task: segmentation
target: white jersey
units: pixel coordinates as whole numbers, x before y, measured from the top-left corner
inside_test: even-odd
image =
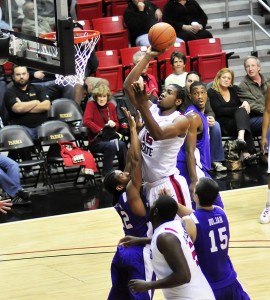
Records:
[[[178,153],[180,149],[184,142],[184,138],[176,137],[169,139],[157,141],[154,140],[149,133],[149,131],[144,126],[139,134],[139,139],[141,144],[142,162],[142,175],[145,182],[152,183],[156,181],[175,174],[179,174],[179,170],[176,168],[177,158]],[[150,111],[155,120],[161,128],[172,124],[175,119],[181,115],[181,113],[177,111],[167,116],[159,116],[159,108],[154,104],[150,107]]]
[[[181,244],[182,249],[190,270],[191,276],[190,282],[173,288],[167,288],[162,290],[166,300],[210,300],[214,300],[215,298],[211,288],[202,272],[200,266],[199,268],[196,252],[193,244],[190,238],[184,229],[180,220],[175,220],[173,221],[164,223],[155,229],[152,239],[151,246],[151,256],[153,267],[158,279],[162,279],[168,276],[173,272],[167,263],[162,253],[158,250],[156,242],[159,235],[163,233],[171,233],[175,235],[179,240]]]

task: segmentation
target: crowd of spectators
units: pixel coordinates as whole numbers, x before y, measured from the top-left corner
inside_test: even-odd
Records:
[[[212,169],[219,172],[226,171],[225,160],[222,142],[222,136],[235,136],[237,146],[241,153],[242,160],[248,163],[253,161],[256,157],[253,136],[261,136],[262,118],[266,88],[269,78],[260,74],[260,60],[255,57],[246,57],[244,65],[247,74],[238,87],[233,86],[233,71],[229,69],[223,69],[216,76],[211,87],[207,86],[208,92],[208,100],[205,105],[204,113],[207,118],[210,136],[210,150]],[[179,42],[186,42],[193,39],[209,38],[213,36],[206,28],[208,17],[197,2],[193,0],[169,0],[162,10],[149,0],[142,1],[130,0],[124,14],[125,23],[129,32],[130,46],[149,44],[147,33],[151,26],[162,20],[171,24],[175,28]],[[97,146],[97,142],[93,143],[94,138],[109,120],[104,120],[99,124],[89,122],[89,111],[93,111],[93,105],[99,106],[97,99],[106,94],[108,99],[104,106],[112,107],[114,96],[110,102],[109,82],[102,78],[89,77],[98,68],[98,61],[94,53],[87,66],[85,86],[78,89],[71,86],[60,86],[55,83],[55,75],[40,70],[29,68],[29,76],[28,81],[32,88],[38,89],[42,87],[51,102],[59,98],[68,98],[77,102],[81,105],[86,98],[83,108],[84,114],[84,123],[89,125],[89,149],[94,152],[105,152]],[[186,72],[186,55],[178,50],[171,54],[170,62],[173,70],[164,82],[152,75],[148,69],[149,65],[142,71],[140,79],[144,84],[152,102],[156,104],[164,87],[173,84],[179,85],[185,89],[186,98],[180,109],[183,114],[191,104],[189,87],[195,81],[200,81],[200,75],[196,71]],[[12,13],[13,18],[12,25],[21,32],[33,35],[52,31],[55,27],[53,0],[43,1],[37,1],[38,28],[35,28],[34,3],[28,0],[24,1],[13,0]],[[10,94],[14,86],[9,87],[5,99],[5,105],[1,105],[2,109],[2,118],[5,124],[14,124],[14,107],[20,104],[14,99],[11,105]],[[104,176],[112,167],[113,156],[122,152],[120,159],[121,169],[124,169],[124,162],[126,148],[122,147],[123,142],[119,141],[114,150],[105,150],[111,154],[108,166],[105,159]],[[118,131],[126,129],[127,122],[124,121],[120,124],[118,118],[125,119],[119,105],[112,115],[117,119],[113,121]],[[1,15],[2,22],[8,22],[6,1],[0,1]],[[143,59],[145,52],[139,50],[132,59],[135,66]],[[127,95],[122,95],[117,101],[123,103],[129,101]],[[12,82],[8,85],[18,84],[13,73]],[[139,18],[142,22],[133,22]],[[88,99],[91,99],[91,104],[87,103]],[[115,144],[106,143],[111,147]],[[95,119],[98,114],[92,114]],[[104,94],[100,89],[102,85]],[[40,122],[45,121],[39,117]],[[31,122],[23,126],[35,123]],[[119,126],[123,123],[123,128]]]

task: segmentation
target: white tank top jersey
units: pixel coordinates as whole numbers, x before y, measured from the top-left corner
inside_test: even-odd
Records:
[[[179,240],[181,244],[182,249],[190,270],[191,276],[190,282],[174,288],[161,289],[166,300],[174,300],[178,299],[185,300],[214,300],[215,298],[211,288],[202,272],[200,267],[198,263],[197,257],[194,246],[190,238],[184,229],[180,220],[176,220],[164,223],[155,229],[152,239],[151,246],[151,256],[153,267],[158,279],[162,279],[168,276],[172,273],[171,269],[164,258],[163,254],[158,250],[156,242],[159,235],[163,233],[170,233],[175,235]]]
[[[156,141],[151,137],[147,129],[143,127],[139,134],[139,139],[141,144],[142,162],[142,173],[144,181],[152,183],[163,178],[168,177],[175,174],[179,174],[179,171],[176,167],[177,160],[177,156],[181,146],[183,145],[185,138],[176,137],[169,139],[164,140]],[[167,116],[159,116],[159,108],[154,103],[150,108],[150,112],[160,127],[164,127],[169,125],[173,123],[176,118],[181,117],[181,113],[177,111]]]

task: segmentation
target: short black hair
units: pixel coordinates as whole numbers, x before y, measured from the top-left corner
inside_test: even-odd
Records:
[[[190,94],[192,94],[193,87],[194,88],[197,86],[203,86],[206,90],[206,87],[204,83],[200,81],[195,81],[191,84],[190,89]]]
[[[181,99],[182,101],[181,105],[179,106],[183,105],[183,104],[185,100],[185,92],[184,87],[183,89],[180,85],[172,83],[173,84],[168,84],[172,86],[176,89],[176,97],[177,99]]]
[[[113,170],[106,174],[105,178],[104,176],[103,184],[104,188],[110,193],[114,194],[117,193],[117,189],[116,188],[119,183],[116,178],[115,174],[115,170]]]
[[[177,202],[170,196],[166,195],[160,195],[156,201],[155,204],[155,208],[159,209],[158,210],[158,214],[159,218],[162,222],[166,222],[174,220],[177,212],[178,208]]]
[[[199,204],[202,206],[209,206],[213,205],[218,195],[219,191],[219,187],[217,183],[217,182],[210,178],[206,177],[201,177],[203,178],[200,178],[196,186],[195,192],[197,195],[199,199]]]

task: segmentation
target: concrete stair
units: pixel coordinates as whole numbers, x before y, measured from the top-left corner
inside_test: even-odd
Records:
[[[225,16],[225,1],[205,0],[197,0],[208,16],[208,27],[214,37],[219,37],[221,40],[223,48],[226,52],[234,52],[233,58],[229,60],[229,66],[235,73],[235,82],[236,84],[240,83],[246,73],[243,66],[243,61],[245,57],[253,53],[251,22],[248,17],[250,14],[250,9],[249,0],[229,0],[229,28],[224,28]],[[255,25],[256,46],[256,50],[258,53],[258,57],[262,63],[262,73],[270,76],[270,49],[269,45],[270,41],[269,37],[264,33]],[[265,25],[265,18],[261,15],[262,11],[261,7],[257,1],[253,0],[252,4],[253,8],[254,18],[266,31],[270,33],[270,27]]]

